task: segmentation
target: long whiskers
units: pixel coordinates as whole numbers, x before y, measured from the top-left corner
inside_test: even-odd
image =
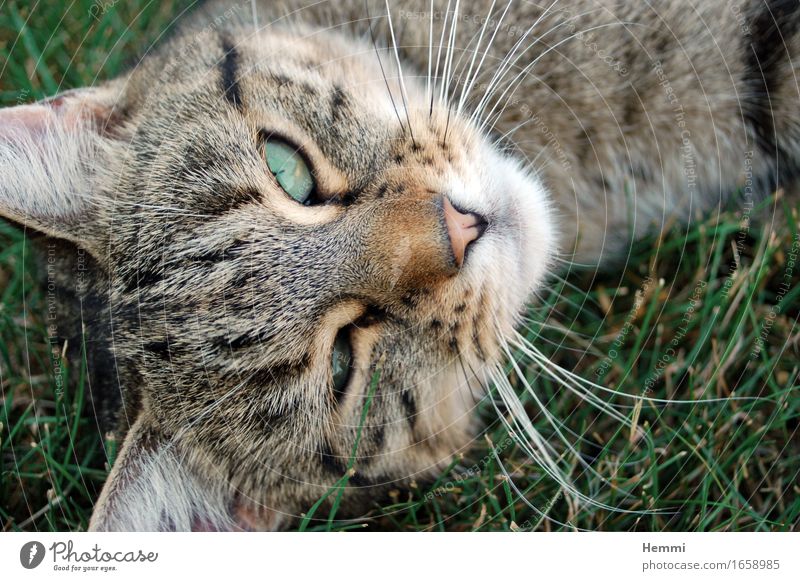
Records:
[[[488,126],[494,126],[493,118],[499,118],[505,111],[511,101],[510,97],[512,97],[520,85],[523,78],[530,73],[542,58],[565,43],[570,41],[582,34],[609,27],[620,25],[624,26],[629,25],[636,25],[632,22],[617,22],[598,25],[572,34],[554,44],[546,49],[521,70],[507,85],[488,114],[484,115],[483,111],[479,109],[479,119],[483,119],[478,127],[483,130]],[[500,111],[495,116],[495,112],[500,103],[506,102]],[[565,23],[562,23],[550,30],[552,31]],[[522,55],[513,61],[512,67]],[[491,99],[494,95],[495,91],[488,95]],[[484,108],[487,102],[489,101],[484,101]]]
[[[257,8],[257,0],[251,0],[251,9],[254,29],[257,33],[259,29],[258,19]]]
[[[434,94],[436,86],[436,81],[439,76],[439,69],[444,42],[444,38],[447,27],[450,11],[451,0],[449,0],[445,12],[445,16],[443,24],[437,52],[436,64],[432,81],[432,88],[430,100],[429,116],[432,115],[434,104]],[[433,16],[433,2],[430,8]]]
[[[522,36],[512,47],[506,55],[500,65],[491,78],[483,95],[471,117],[473,122],[477,119],[477,115],[481,109],[487,97],[493,89],[494,84],[500,80],[504,76],[507,69],[508,63],[516,52],[519,46],[523,44],[531,32],[536,28],[549,12],[551,8],[557,4],[558,0],[554,0],[543,12],[537,19],[526,31]],[[522,52],[526,52],[536,41]]]
[[[496,0],[493,0],[490,6],[486,20],[482,28],[478,39],[477,46],[473,54],[466,77],[466,81],[461,93],[457,110],[457,114],[461,114],[463,106],[471,91],[472,87],[477,79],[485,61],[486,57],[489,53],[497,34],[501,27],[504,19],[513,1],[509,0],[491,37],[483,53],[473,76],[472,73],[476,58],[480,50],[483,37],[487,26],[491,20]]]
[[[430,98],[431,104],[431,110],[428,115],[432,114],[433,101],[431,84],[432,66],[433,36],[434,8],[434,0],[431,0],[430,9],[430,22],[429,33],[428,56],[427,67],[426,90],[426,103]]]
[[[733,401],[756,402],[767,401],[771,398],[743,396],[733,396],[722,398],[711,398],[695,400],[666,399],[647,396],[646,394],[631,394],[607,388],[582,377],[574,373],[555,365],[523,336],[514,330],[513,337],[510,341],[514,346],[519,348],[521,353],[531,358],[535,363],[546,364],[557,370],[558,374],[566,379],[570,385],[574,386],[580,391],[588,396],[585,400],[590,403],[598,401],[597,397],[589,389],[599,391],[617,397],[659,404],[682,405],[692,405],[718,403],[725,403]],[[610,405],[605,402],[601,402],[603,406]]]
[[[401,96],[406,117],[409,133],[413,144],[416,146],[409,110],[409,102],[400,58],[398,49],[397,40],[395,36],[391,12],[388,0],[385,1],[388,23],[395,60],[398,73],[401,92]]]
[[[397,107],[393,94],[391,90],[377,43],[372,20],[369,10],[369,5],[368,0],[365,0],[365,6],[371,41],[376,57],[377,57],[380,69],[387,91],[391,103],[402,131],[405,135],[406,130]]]
[[[570,475],[571,471],[559,464],[565,461],[564,454],[558,455],[552,445],[544,439],[532,423],[513,388],[503,372],[496,368],[490,372],[493,384],[510,414],[511,418],[510,422],[492,401],[499,417],[522,450],[537,463],[544,472],[557,483],[567,495],[573,498],[578,505],[582,503],[609,511],[633,514],[654,514],[652,510],[643,511],[627,509],[609,505],[584,494],[574,484]],[[579,455],[572,455],[577,461],[586,464]],[[558,462],[553,458],[559,457]],[[611,486],[604,478],[605,483]]]
[[[607,480],[592,467],[565,437],[562,431],[565,427],[564,423],[558,420],[552,415],[533,389],[506,344],[503,347],[512,365],[513,370],[519,379],[525,384],[526,390],[538,407],[544,417],[553,428],[555,433],[567,449],[579,463],[583,465],[585,471],[589,472],[595,477],[608,484]],[[538,368],[543,372],[562,385],[573,391],[544,365]],[[624,423],[626,418],[612,409],[604,411]],[[580,443],[587,441],[581,436],[572,432],[572,433]]]

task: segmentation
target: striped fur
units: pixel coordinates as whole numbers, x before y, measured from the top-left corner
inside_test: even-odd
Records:
[[[99,90],[75,92],[54,102],[0,111],[5,129],[0,132],[0,214],[69,243],[59,250],[63,273],[72,273],[79,252],[88,252],[91,286],[74,289],[77,299],[94,296],[95,347],[112,359],[117,382],[109,382],[108,364],[93,369],[98,400],[122,392],[114,420],[124,446],[94,513],[95,530],[271,529],[287,526],[348,472],[343,511],[354,515],[393,486],[434,475],[470,443],[477,429],[474,409],[528,300],[555,267],[555,259],[597,264],[619,255],[633,237],[719,207],[753,173],[757,197],[793,180],[800,146],[794,59],[800,53],[797,3],[780,0],[621,2],[586,0],[555,2],[442,2],[410,0],[387,4],[368,0],[257,2],[258,30],[248,1],[209,3],[184,22],[181,30],[127,74]],[[274,133],[297,144],[311,163],[324,204],[302,207],[279,190],[260,154],[260,143]],[[489,227],[460,270],[454,268],[441,213],[441,196],[488,218]],[[335,335],[350,326],[356,364],[344,393],[331,389],[330,362]]]

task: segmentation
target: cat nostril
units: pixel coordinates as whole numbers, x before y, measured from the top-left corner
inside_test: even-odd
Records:
[[[477,241],[486,230],[488,223],[484,217],[474,212],[464,212],[454,206],[446,196],[444,196],[443,203],[444,217],[453,254],[457,267],[461,268],[469,246]]]

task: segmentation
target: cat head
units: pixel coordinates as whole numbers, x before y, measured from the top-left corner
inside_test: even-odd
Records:
[[[258,34],[233,28],[177,37],[120,79],[41,102],[0,111],[0,214],[36,230],[70,241],[91,253],[108,280],[113,351],[127,398],[122,414],[131,426],[93,516],[92,528],[125,530],[274,528],[310,506],[347,473],[350,485],[344,503],[372,497],[384,487],[433,473],[474,438],[475,412],[486,373],[501,357],[500,338],[515,325],[527,301],[546,275],[554,249],[554,229],[542,185],[515,158],[500,149],[466,112],[443,99],[440,86],[405,67],[402,78],[390,53],[331,31],[268,28]]]

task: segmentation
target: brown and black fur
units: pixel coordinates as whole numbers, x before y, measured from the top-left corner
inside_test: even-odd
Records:
[[[729,204],[740,205],[746,201],[727,198],[742,189],[751,168],[755,183],[752,194],[760,200],[777,189],[796,185],[800,142],[797,65],[800,48],[800,6],[792,0],[625,2],[598,0],[514,2],[501,23],[505,2],[497,2],[480,49],[477,41],[491,1],[462,2],[456,35],[457,56],[465,66],[475,50],[485,51],[492,26],[499,29],[488,51],[487,64],[475,85],[490,83],[498,65],[510,54],[520,57],[506,81],[536,61],[514,88],[505,94],[497,110],[505,109],[492,125],[499,136],[523,123],[505,142],[526,159],[535,159],[561,217],[563,255],[589,265],[616,257],[633,236],[658,228],[675,217],[685,220]],[[339,1],[333,16],[325,3],[299,10],[303,2],[261,3],[265,19],[287,14],[327,26],[347,21],[364,35],[364,15],[368,10],[374,21],[373,31],[388,28],[383,2]],[[424,0],[394,3],[394,25],[404,57],[425,73],[428,59],[430,2]],[[449,3],[434,2],[434,16],[444,18]],[[434,25],[434,47],[440,44],[441,21]],[[683,131],[689,131],[689,148],[684,150]],[[467,80],[463,79],[452,88],[457,95]],[[521,48],[516,44],[531,30]]]
[[[392,2],[396,43],[407,88],[398,83],[384,3],[346,0],[305,8],[302,2],[258,2],[259,32],[254,31],[250,2],[211,2],[186,21],[181,31],[95,97],[69,96],[64,107],[85,107],[101,143],[93,147],[92,203],[67,215],[24,206],[13,195],[0,209],[5,216],[60,239],[61,281],[68,288],[77,250],[88,252],[91,284],[69,299],[66,330],[78,330],[73,307],[81,302],[96,356],[91,383],[94,396],[114,411],[114,425],[126,442],[92,518],[94,529],[255,529],[284,527],[308,508],[348,471],[360,419],[373,378],[378,382],[353,464],[343,508],[352,514],[396,484],[431,476],[470,443],[476,428],[473,410],[488,368],[499,362],[501,336],[510,329],[559,251],[563,260],[594,264],[616,256],[634,236],[727,204],[751,167],[757,198],[795,177],[800,143],[794,58],[800,56],[800,10],[796,3],[779,1],[622,3],[576,0],[554,4],[514,3],[500,26],[462,114],[454,112],[490,1],[463,3],[455,32],[449,106],[423,100],[429,51],[429,1]],[[259,152],[260,143],[274,132],[296,141],[313,163],[322,204],[300,208],[277,190]],[[449,195],[454,176],[481,185],[471,199],[490,225],[463,269],[455,268],[441,221],[441,195]],[[332,340],[344,328],[350,334],[357,361],[344,395],[331,390],[328,377]],[[518,86],[499,90],[482,111],[498,111],[485,127],[468,119],[507,55],[520,56],[505,80],[525,71]],[[444,22],[434,17],[436,43]],[[383,88],[373,84],[379,73],[387,77]],[[436,1],[436,11],[443,16],[448,3]],[[537,23],[521,48],[515,45]],[[400,101],[410,100],[408,118]],[[506,3],[496,3],[496,20]]]

